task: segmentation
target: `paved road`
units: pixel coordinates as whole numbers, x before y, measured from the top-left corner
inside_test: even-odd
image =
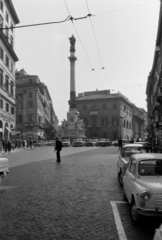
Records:
[[[118,152],[117,148],[113,147],[99,148],[90,147],[76,148],[63,148],[62,155],[62,161],[60,164],[55,162],[56,159],[52,147],[43,147],[28,151],[20,151],[7,156],[9,159],[10,173],[2,182],[0,193],[0,207],[1,211],[0,218],[0,239],[5,240],[69,240],[67,239],[76,240],[82,239],[87,240],[118,240],[119,238],[110,201],[123,201],[122,191],[118,184],[116,176],[116,163]],[[139,229],[131,224],[129,216],[129,208],[128,204],[117,204],[119,212],[126,234],[128,240],[146,239],[151,240],[156,226],[150,226],[148,232],[144,226]]]

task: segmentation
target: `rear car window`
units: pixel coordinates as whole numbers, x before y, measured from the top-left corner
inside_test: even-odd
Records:
[[[152,160],[143,160],[139,162],[138,170],[139,174],[139,175],[144,176],[151,176],[158,175],[162,176],[162,160],[156,159],[158,160],[154,159]]]

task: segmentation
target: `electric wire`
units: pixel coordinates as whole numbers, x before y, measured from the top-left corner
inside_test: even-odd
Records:
[[[90,13],[85,16],[81,17],[79,17],[75,18],[70,15],[65,19],[60,21],[48,22],[44,23],[30,24],[18,26],[7,27],[1,28],[0,29],[1,30],[20,28],[31,27],[45,25],[54,24],[58,24],[63,23],[67,21],[72,20],[73,22],[73,20],[77,21],[75,20],[80,20],[85,19],[92,16],[97,16],[110,13],[119,11],[126,10],[128,9],[137,7],[145,5],[159,3],[159,0],[155,2],[153,2],[137,5],[135,5],[131,7],[123,8],[119,9],[106,12],[94,14],[93,15],[91,14]]]
[[[92,16],[97,16],[111,13],[125,10],[132,8],[139,7],[145,5],[159,3],[161,2],[159,0],[155,2],[154,0],[154,2],[146,3],[138,5],[136,5],[124,8],[114,10],[106,12],[101,13],[97,13],[94,15]]]
[[[95,74],[95,70],[92,65],[89,58],[87,53],[82,42],[77,30],[73,21],[73,18],[70,18],[70,19],[72,23],[76,33],[83,49],[89,63],[91,67],[91,72],[92,70],[94,74],[97,79],[102,86],[103,88],[103,86],[98,77],[96,73]],[[70,16],[71,16],[68,6],[65,0],[64,1],[65,5],[68,12]],[[92,14],[89,14],[86,16],[90,15]]]
[[[93,33],[94,37],[98,52],[100,61],[101,63],[101,67],[102,65],[101,71],[102,69],[104,73],[106,78],[108,81],[110,85],[110,88],[112,88],[111,83],[105,71],[105,68],[103,67],[103,63],[100,52],[97,40],[93,25],[91,18],[90,16],[89,20],[90,18],[90,21]],[[88,3],[88,0],[86,0],[87,10],[88,8],[88,15],[90,11]]]
[[[61,21],[51,22],[42,23],[32,24],[18,26],[14,26],[10,27],[0,28],[0,30],[7,30],[5,29],[9,30],[7,29],[21,28],[30,27],[39,26],[52,24],[56,24],[63,23],[67,21],[68,21],[71,16],[68,16],[67,18]]]

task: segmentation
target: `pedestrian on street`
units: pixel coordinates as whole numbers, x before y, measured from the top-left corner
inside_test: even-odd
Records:
[[[58,139],[60,138],[56,137],[55,146],[56,156],[57,160],[55,161],[60,162],[61,162],[60,153],[60,152],[62,149],[62,142]]]
[[[7,149],[10,155],[11,149],[11,143],[8,139],[6,145],[7,143]]]
[[[131,139],[131,143],[134,143],[134,141],[132,137]]]
[[[4,141],[4,149],[7,154],[8,146],[8,142],[7,137]]]
[[[122,148],[122,138],[119,138],[118,142],[119,148],[120,152]]]
[[[29,148],[32,149],[32,140],[30,139],[28,143],[29,144]]]

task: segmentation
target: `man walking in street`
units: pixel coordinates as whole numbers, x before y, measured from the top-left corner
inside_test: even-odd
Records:
[[[120,152],[122,148],[122,138],[119,138],[118,142],[119,148]]]
[[[56,137],[55,145],[56,155],[57,160],[55,161],[60,162],[61,162],[60,153],[60,152],[62,149],[62,142],[58,139],[60,138]]]

